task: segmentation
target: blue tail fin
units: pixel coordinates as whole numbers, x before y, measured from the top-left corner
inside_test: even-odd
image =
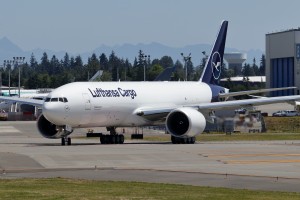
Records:
[[[221,25],[220,29],[213,47],[208,59],[207,60],[206,64],[201,77],[199,81],[203,82],[208,84],[217,85],[221,74],[221,67],[223,63],[223,58],[225,45],[227,32],[228,22],[229,21],[223,21]]]

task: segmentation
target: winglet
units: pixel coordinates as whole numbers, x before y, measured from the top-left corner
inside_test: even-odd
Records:
[[[223,58],[225,46],[226,38],[227,33],[228,21],[223,21],[221,25],[220,29],[213,47],[208,59],[207,60],[206,64],[201,77],[198,81],[203,82],[209,84],[217,85],[221,74],[221,67],[223,63]]]

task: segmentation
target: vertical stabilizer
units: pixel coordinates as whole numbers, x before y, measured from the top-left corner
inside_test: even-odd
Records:
[[[221,25],[220,29],[213,47],[211,52],[208,58],[204,69],[201,77],[199,81],[209,84],[217,85],[222,72],[221,71],[221,67],[223,63],[223,58],[225,46],[226,38],[227,33],[228,21],[223,21]]]

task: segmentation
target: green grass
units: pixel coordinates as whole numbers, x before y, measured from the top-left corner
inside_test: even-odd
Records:
[[[264,118],[268,132],[277,132],[275,133],[282,132],[287,132],[300,133],[300,117],[266,117]]]
[[[252,200],[262,199],[266,200],[279,199],[283,200],[294,199],[300,199],[300,193],[276,192],[255,191],[249,190],[218,188],[194,186],[189,186],[170,184],[141,183],[139,182],[123,182],[101,181],[93,181],[69,179],[54,178],[52,179],[20,179],[0,180],[0,199],[12,199],[16,200],[20,199],[24,200],[29,199],[37,199],[41,200],[50,199],[103,199],[152,199],[198,199],[235,200],[235,199],[239,200],[243,199]]]
[[[282,140],[300,140],[300,133],[233,133],[232,135],[218,134],[202,134],[198,136],[197,137],[197,141],[263,141]]]

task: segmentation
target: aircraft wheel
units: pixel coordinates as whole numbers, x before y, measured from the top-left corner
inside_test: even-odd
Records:
[[[120,135],[114,135],[116,145],[117,144],[121,144],[120,141]]]
[[[67,145],[69,145],[70,147],[71,143],[71,138],[67,138]]]
[[[125,140],[124,135],[120,135],[120,144],[123,144]]]
[[[65,138],[61,138],[61,145],[64,146],[65,146],[66,143]]]
[[[191,137],[191,144],[195,144],[196,140],[196,137]]]
[[[172,145],[173,144],[179,144],[180,142],[180,138],[174,137],[176,136],[171,136]]]
[[[110,144],[116,144],[116,135],[110,135]]]

